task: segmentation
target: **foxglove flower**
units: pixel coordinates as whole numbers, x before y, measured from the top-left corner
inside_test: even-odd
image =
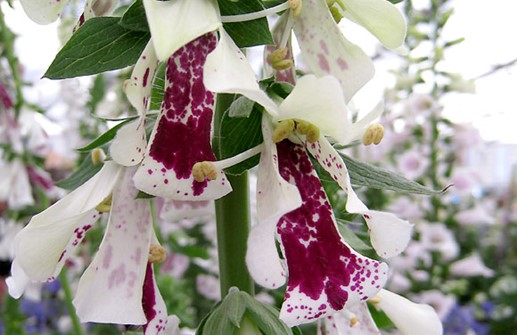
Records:
[[[206,57],[215,47],[217,38],[214,33],[207,33],[177,50],[167,63],[165,86],[165,93],[161,108],[160,114],[156,122],[143,160],[134,178],[135,186],[146,193],[170,199],[183,200],[202,200],[219,198],[231,191],[231,187],[222,171],[200,181],[194,177],[192,172],[195,163],[203,161],[216,161],[210,145],[210,134],[215,101],[214,94],[206,90],[203,81],[203,68]]]
[[[208,89],[215,92],[233,93],[242,94],[264,106],[266,111],[270,114],[273,122],[289,120],[301,120],[314,126],[322,136],[318,135],[317,140],[309,142],[302,134],[299,140],[304,141],[309,152],[318,160],[321,165],[348,194],[347,207],[348,212],[362,214],[370,228],[372,244],[380,256],[387,258],[394,256],[402,252],[410,240],[412,225],[405,221],[399,219],[393,214],[369,210],[356,195],[351,186],[350,178],[343,160],[325,137],[328,136],[338,143],[343,145],[348,144],[362,137],[370,123],[379,116],[382,109],[377,108],[355,123],[351,123],[348,117],[348,110],[339,81],[331,75],[319,78],[313,75],[307,75],[300,78],[290,95],[282,102],[277,105],[260,91],[253,72],[242,53],[221,41],[216,51],[209,55],[205,67],[205,84]],[[223,59],[232,59],[235,68],[239,69],[240,75],[224,76],[225,70],[230,70],[229,62],[224,63]]]
[[[348,306],[371,299],[383,286],[387,278],[387,264],[369,259],[355,252],[344,242],[338,231],[332,210],[320,181],[304,148],[287,140],[277,143],[279,168],[282,177],[297,186],[301,196],[303,205],[281,217],[277,224],[277,232],[288,270],[287,290],[279,317],[290,326],[312,321],[332,314]]]
[[[12,276],[8,280],[10,294],[16,298],[20,297],[30,280],[42,282],[54,280],[60,272],[66,261],[82,240],[85,234],[98,219],[100,214],[95,208],[109,196],[120,175],[120,167],[111,162],[107,162],[97,174],[84,184],[41,213],[33,217],[29,223],[15,238],[15,255]]]
[[[345,38],[333,18],[325,0],[304,0],[300,14],[294,18],[294,31],[300,46],[304,60],[308,65],[311,71],[319,77],[331,74],[339,80],[347,103],[361,87],[373,77],[374,71],[373,65],[369,57],[357,46]],[[345,17],[363,26],[371,32],[387,47],[394,48],[401,45],[405,36],[406,28],[404,19],[399,10],[386,0],[343,0],[336,3],[343,3]]]

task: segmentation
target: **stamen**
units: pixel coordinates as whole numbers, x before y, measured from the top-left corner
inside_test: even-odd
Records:
[[[111,208],[112,198],[112,194],[111,194],[103,200],[100,204],[95,207],[95,209],[99,212],[103,213],[105,212],[109,212]]]
[[[284,47],[274,50],[269,56],[269,60],[272,66],[275,70],[284,70],[292,66],[294,62],[290,59],[286,59],[288,53],[288,49]]]
[[[355,316],[351,318],[350,321],[350,327],[355,327],[360,323],[359,320],[356,316]]]
[[[297,132],[302,135],[306,135],[306,140],[310,143],[314,143],[318,141],[320,137],[320,131],[318,127],[311,123],[301,120],[296,120],[296,126],[295,124],[296,130]]]
[[[91,154],[91,158],[93,165],[96,165],[104,163],[106,156],[106,155],[103,150],[99,148],[96,148],[92,150]]]
[[[166,249],[161,246],[157,244],[151,244],[149,250],[149,254],[148,261],[151,263],[161,263],[165,261],[166,257]]]
[[[329,9],[333,18],[337,25],[339,23],[344,16],[343,15],[338,7],[334,6],[329,6]]]
[[[373,143],[373,144],[378,145],[381,141],[384,135],[384,127],[380,124],[374,124],[370,126],[369,126],[365,133],[364,132],[363,138],[362,140],[363,144],[367,146]]]
[[[369,302],[374,305],[375,305],[379,303],[380,303],[381,299],[377,294],[376,296],[375,296],[368,300],[368,302]]]
[[[286,1],[286,2],[276,6],[259,11],[255,12],[237,15],[225,16],[221,16],[221,22],[225,23],[240,22],[250,21],[258,19],[286,10],[290,8],[290,4]]]
[[[203,161],[201,162],[195,163],[192,169],[192,174],[194,178],[197,182],[201,182],[205,181],[205,179],[213,180],[217,179],[217,175],[218,173],[216,168],[212,162],[207,161]]]
[[[289,6],[293,12],[293,16],[297,18],[300,14],[302,9],[302,0],[288,0]]]
[[[279,122],[272,135],[272,139],[274,143],[278,143],[285,139],[289,137],[289,136],[295,129],[296,128],[295,121],[291,119],[287,120],[283,120]]]

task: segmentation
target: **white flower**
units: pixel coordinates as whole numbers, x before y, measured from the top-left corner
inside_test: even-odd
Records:
[[[450,268],[450,272],[453,276],[466,277],[478,276],[489,277],[494,277],[494,271],[486,266],[478,253],[476,252],[467,257],[452,263]]]
[[[427,250],[439,252],[444,258],[444,260],[450,260],[456,258],[459,252],[459,248],[454,235],[443,223],[423,223],[417,226],[417,229],[420,233],[420,241]]]

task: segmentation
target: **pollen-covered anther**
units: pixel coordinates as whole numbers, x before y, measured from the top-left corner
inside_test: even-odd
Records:
[[[289,120],[283,120],[279,122],[274,130],[272,135],[272,139],[274,143],[278,143],[287,138],[288,138],[291,133],[295,130],[296,126],[295,121],[291,119],[287,119]]]
[[[358,326],[360,322],[358,318],[355,316],[350,319],[350,327],[354,327]]]
[[[100,204],[95,207],[95,209],[99,212],[103,213],[105,212],[109,212],[111,209],[112,196],[111,194],[103,200]]]
[[[103,150],[99,148],[96,148],[91,151],[91,158],[93,165],[103,164],[106,158],[106,155]]]
[[[294,62],[290,59],[286,58],[288,54],[288,49],[286,48],[279,48],[270,53],[268,59],[272,67],[276,70],[284,70],[292,66]]]
[[[202,182],[206,179],[213,180],[217,179],[217,174],[218,176],[217,170],[213,163],[208,161],[205,161],[201,162],[195,163],[192,169],[192,174],[194,178],[194,180],[198,182]]]
[[[373,143],[373,144],[378,145],[381,141],[384,135],[384,127],[380,124],[374,124],[370,126],[369,126],[365,133],[364,133],[362,141],[365,146],[369,145]]]
[[[296,17],[301,13],[302,7],[302,0],[288,0],[289,7],[290,7],[293,12],[293,16]]]
[[[368,300],[368,302],[374,305],[378,304],[379,302],[380,304],[381,298],[377,295]]]
[[[295,126],[298,133],[302,135],[306,135],[306,140],[310,143],[314,143],[318,141],[320,137],[320,131],[318,127],[311,123],[301,120],[296,120]]]
[[[149,254],[148,261],[151,263],[161,263],[165,261],[166,257],[166,249],[161,246],[157,244],[151,244],[149,250]]]

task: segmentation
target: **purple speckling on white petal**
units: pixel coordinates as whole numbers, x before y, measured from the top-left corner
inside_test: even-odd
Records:
[[[300,191],[303,203],[301,207],[283,216],[278,223],[277,228],[287,263],[289,277],[285,299],[281,311],[281,319],[290,326],[313,321],[343,309],[346,303],[354,303],[367,300],[376,294],[384,284],[387,278],[387,265],[360,255],[344,242],[338,232],[332,210],[320,181],[303,147],[286,140],[277,144],[279,159],[280,173],[284,179],[293,181]]]

